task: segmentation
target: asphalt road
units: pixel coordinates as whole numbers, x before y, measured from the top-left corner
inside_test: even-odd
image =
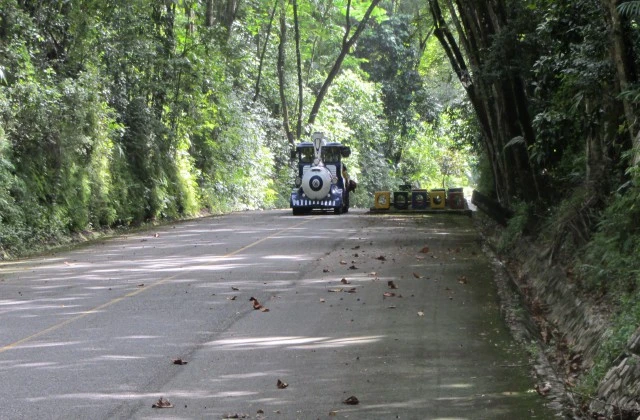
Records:
[[[347,418],[352,419],[546,419],[554,416],[535,391],[526,354],[512,339],[500,315],[492,268],[482,249],[470,218],[456,215],[403,216],[369,214],[361,210],[344,215],[322,214],[294,218],[285,210],[239,213],[164,226],[152,231],[109,239],[67,252],[0,265],[0,419],[7,419],[254,418],[287,419]],[[161,398],[169,402],[172,408],[151,408]],[[268,311],[253,309],[252,296]],[[357,406],[343,403],[351,396],[358,398]],[[279,389],[278,380],[289,385]]]

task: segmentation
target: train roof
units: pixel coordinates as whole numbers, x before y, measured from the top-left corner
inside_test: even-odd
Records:
[[[322,146],[323,148],[328,147],[346,147],[346,146],[340,143],[336,142],[328,142]],[[309,147],[313,148],[313,143],[311,142],[301,142],[296,145],[296,148],[305,148]]]

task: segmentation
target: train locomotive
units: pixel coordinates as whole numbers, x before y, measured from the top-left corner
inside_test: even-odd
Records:
[[[354,181],[350,180],[342,159],[350,156],[350,148],[339,143],[325,141],[323,133],[314,133],[312,136],[313,142],[304,142],[297,144],[295,149],[292,153],[292,159],[297,160],[298,173],[295,180],[295,186],[291,194],[290,205],[294,215],[309,214],[313,209],[326,210],[332,210],[337,214],[346,213],[349,208],[349,193],[357,187]]]

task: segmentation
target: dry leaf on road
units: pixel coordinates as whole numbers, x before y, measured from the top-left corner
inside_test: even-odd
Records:
[[[277,384],[277,388],[280,389],[284,389],[288,387],[288,383],[284,382],[279,379],[278,378]]]
[[[346,278],[342,278],[341,281],[342,284],[350,284],[350,283]]]
[[[263,308],[263,307],[256,298],[252,297],[248,300],[252,302],[253,302],[253,306],[254,310],[259,310]]]
[[[415,272],[413,272],[413,276],[418,279],[422,278],[424,277],[419,274]]]
[[[359,404],[359,402],[358,398],[354,396],[351,396],[349,397],[342,402],[345,404],[351,405],[355,405]]]
[[[422,317],[426,314],[424,312],[420,311],[416,314],[420,317]]]
[[[162,397],[157,401],[157,402],[152,405],[152,408],[173,408],[173,405],[167,400]]]
[[[386,292],[382,295],[385,297],[394,297],[395,295],[395,293],[390,292]]]
[[[423,247],[420,251],[420,253],[429,253],[430,250],[428,246]]]
[[[185,365],[189,362],[183,360],[183,359],[178,358],[173,360],[173,364],[180,365]]]
[[[396,289],[398,288],[396,284],[392,281],[388,281],[388,287],[391,289]]]

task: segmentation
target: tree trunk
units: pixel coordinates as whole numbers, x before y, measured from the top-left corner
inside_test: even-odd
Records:
[[[285,55],[286,33],[287,32],[286,25],[286,10],[284,2],[281,0],[280,23],[280,40],[278,52],[277,70],[279,83],[279,89],[282,111],[283,125],[288,141],[295,148],[295,139],[290,127],[285,85],[286,81],[285,74]]]
[[[608,28],[608,33],[610,44],[610,55],[616,70],[616,93],[620,93],[628,90],[631,83],[636,81],[637,77],[633,71],[633,58],[627,53],[630,49],[625,42],[621,18],[617,9],[618,1],[614,0],[601,0],[604,10],[604,15]],[[640,165],[640,131],[637,132],[637,125],[633,104],[628,100],[622,98],[622,106],[625,119],[625,126],[628,137],[628,143],[633,149],[632,166]]]
[[[300,35],[298,13],[297,0],[292,0],[293,5],[294,21],[295,39],[296,59],[296,63],[298,83],[298,108],[296,130],[296,138],[299,140],[302,134],[302,124],[303,102],[303,90],[302,69],[302,65],[300,47]]]

